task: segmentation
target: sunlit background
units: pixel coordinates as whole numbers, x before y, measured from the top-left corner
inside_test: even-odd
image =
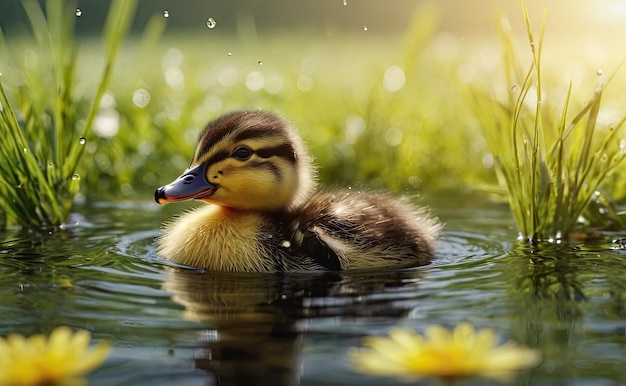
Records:
[[[626,56],[626,2],[578,0],[526,1],[537,48],[544,10],[546,16],[540,94],[535,80],[522,84],[532,58],[520,0],[413,0],[140,0],[131,34],[124,40],[102,100],[93,103],[106,59],[103,27],[110,0],[80,0],[53,19],[75,24],[75,34],[64,43],[78,50],[73,75],[58,81],[66,56],[52,53],[48,25],[36,40],[20,0],[0,0],[0,81],[7,94],[1,112],[16,111],[12,133],[30,132],[30,153],[39,155],[18,185],[6,183],[0,187],[18,193],[0,201],[7,208],[39,211],[46,196],[57,197],[57,191],[41,189],[18,203],[36,170],[56,189],[81,193],[64,197],[69,217],[52,231],[26,232],[9,226],[0,239],[0,335],[46,333],[61,325],[92,331],[93,339],[111,341],[114,347],[103,367],[93,374],[91,384],[147,386],[240,384],[307,385],[406,385],[405,379],[381,379],[358,373],[349,366],[347,353],[368,335],[385,336],[392,327],[407,327],[421,334],[435,323],[450,328],[462,322],[493,330],[502,343],[511,339],[541,352],[543,360],[539,367],[521,373],[512,384],[626,385],[624,339],[626,307],[626,225],[602,199],[620,204],[626,196],[626,172],[623,163],[592,196],[585,222],[602,233],[574,233],[570,240],[523,242],[506,192],[496,179],[497,143],[509,143],[512,122],[531,128],[539,104],[546,137],[554,137],[571,81],[572,90],[567,119],[582,113],[601,85],[610,79],[596,121],[575,128],[596,128],[595,143],[611,133],[619,133],[596,161],[602,175],[606,154],[626,155],[626,132],[610,129],[626,115],[626,69],[617,69]],[[321,183],[327,186],[370,187],[401,195],[430,209],[445,225],[432,265],[407,269],[314,274],[230,275],[172,267],[156,255],[152,241],[161,234],[160,225],[186,209],[184,205],[156,205],[154,189],[169,182],[189,166],[199,131],[209,119],[237,108],[262,109],[281,113],[299,128],[317,162]],[[51,161],[46,140],[60,127],[69,148],[83,151],[76,170],[61,176],[65,153]],[[20,167],[24,147],[11,146],[15,166]],[[0,164],[11,178],[17,173],[4,158]],[[520,99],[520,114],[513,119],[512,106]],[[468,385],[497,385],[481,378]],[[95,113],[93,127],[85,123],[90,110]],[[521,154],[516,147],[499,159]],[[550,225],[552,216],[533,215]],[[540,201],[527,193],[526,204]],[[572,139],[569,150],[582,148]],[[521,176],[528,168],[511,168]]]
[[[514,29],[522,33],[521,1],[480,0],[465,2],[453,0],[430,1],[416,0],[395,0],[391,3],[374,0],[265,0],[205,1],[141,0],[135,20],[135,31],[140,30],[149,18],[159,11],[169,17],[168,30],[183,30],[211,39],[207,32],[207,19],[212,18],[218,23],[215,32],[241,35],[243,26],[251,23],[260,36],[266,33],[275,32],[291,34],[305,32],[316,34],[320,39],[331,38],[337,34],[363,32],[366,26],[369,33],[404,34],[414,13],[423,3],[431,3],[440,10],[440,21],[439,30],[455,34],[459,37],[494,33],[494,17],[499,14],[508,15]],[[597,49],[620,46],[626,34],[626,4],[618,0],[602,0],[593,2],[582,0],[554,0],[550,1],[528,0],[527,4],[533,20],[538,26],[543,10],[547,11],[549,39],[561,45],[579,48],[594,45]],[[82,11],[77,26],[78,31],[98,36],[101,31],[109,1],[93,0],[81,0],[74,3]],[[22,9],[20,0],[3,0],[0,4],[0,24],[5,32],[12,34],[24,33],[28,30],[27,21]]]
[[[524,69],[532,58],[520,1],[319,0],[174,1],[170,0],[140,0],[131,35],[123,47],[109,93],[104,97],[94,129],[97,141],[87,139],[86,148],[96,165],[82,182],[88,191],[121,193],[128,196],[151,189],[180,172],[188,164],[197,133],[207,119],[233,108],[265,108],[283,113],[301,128],[321,166],[321,177],[328,183],[359,183],[403,189],[447,189],[494,182],[493,159],[467,104],[467,96],[481,89],[502,97],[520,85],[505,83],[501,26],[505,19],[517,45],[517,64]],[[573,106],[584,104],[598,84],[598,69],[606,80],[616,74],[616,82],[622,84],[626,75],[616,70],[626,55],[626,4],[620,1],[555,0],[550,2],[530,0],[526,2],[537,41],[545,10],[545,33],[542,64],[547,104],[561,109],[569,81],[573,86]],[[80,92],[87,92],[100,67],[102,30],[109,2],[98,0],[75,1],[75,36],[82,41],[78,76]],[[32,34],[20,0],[0,1],[0,26],[9,44],[17,46]],[[608,125],[620,118],[623,104],[619,85],[608,87],[600,120]],[[33,49],[15,50],[15,60],[35,70],[48,62]],[[6,84],[23,84],[20,73],[2,57],[0,63]],[[444,144],[436,144],[443,132],[450,139]],[[116,151],[95,151],[101,144]],[[167,159],[166,169],[153,161]],[[363,160],[363,151],[375,157]]]

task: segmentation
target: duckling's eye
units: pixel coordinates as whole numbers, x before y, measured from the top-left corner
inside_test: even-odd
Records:
[[[251,157],[252,153],[251,149],[247,147],[243,146],[236,148],[233,152],[232,156],[237,159],[243,161],[247,160]]]

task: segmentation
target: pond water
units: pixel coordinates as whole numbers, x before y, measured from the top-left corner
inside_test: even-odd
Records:
[[[157,206],[149,201],[118,203],[101,202],[77,208],[69,227],[45,236],[5,231],[0,252],[0,335],[17,332],[28,335],[64,325],[91,330],[95,339],[110,339],[115,346],[104,365],[90,376],[90,385],[263,385],[405,385],[403,380],[367,376],[352,370],[346,353],[367,335],[385,335],[394,326],[407,326],[421,333],[428,325],[439,324],[450,327],[467,320],[479,328],[492,327],[503,341],[511,339],[539,349],[544,359],[538,368],[522,371],[512,384],[571,385],[614,385],[626,383],[626,250],[610,240],[620,235],[609,235],[594,244],[525,246],[516,242],[516,228],[506,206],[467,197],[465,206],[457,198],[438,201],[424,199],[446,225],[440,241],[436,260],[427,266],[410,269],[368,272],[299,274],[231,274],[203,272],[170,265],[157,259],[151,242],[159,233],[160,223],[182,209],[182,205]],[[477,378],[460,384],[483,385],[492,381]],[[436,384],[435,380],[421,379],[416,384]]]

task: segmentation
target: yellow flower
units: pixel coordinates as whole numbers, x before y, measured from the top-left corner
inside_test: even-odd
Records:
[[[102,363],[110,350],[110,344],[102,342],[92,349],[87,349],[92,335],[86,330],[80,330],[74,333],[69,327],[57,327],[47,339],[44,335],[35,335],[28,338],[18,334],[11,334],[5,338],[0,338],[0,385],[21,386],[48,385],[71,385],[82,384],[86,382],[82,377]]]
[[[480,376],[505,380],[511,377],[516,370],[538,364],[540,357],[537,351],[508,342],[498,347],[495,333],[490,328],[476,331],[471,324],[462,322],[452,331],[440,326],[431,326],[426,329],[424,337],[409,329],[397,328],[390,330],[389,338],[377,337],[367,337],[363,343],[372,349],[353,349],[350,353],[355,367],[360,371],[376,375],[408,377],[421,377],[460,378],[472,376]]]

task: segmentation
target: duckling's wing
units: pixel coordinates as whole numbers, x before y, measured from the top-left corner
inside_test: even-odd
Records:
[[[430,262],[434,254],[434,241],[441,226],[434,220],[429,218],[423,209],[416,208],[410,204],[390,196],[376,193],[342,190],[338,191],[317,193],[301,208],[294,215],[289,225],[292,231],[292,244],[299,248],[298,252],[326,269],[368,268],[405,265],[422,265]]]
[[[336,251],[330,246],[323,235],[315,231],[315,228],[310,229],[304,228],[300,228],[291,236],[296,239],[297,251],[300,260],[305,259],[318,266],[318,269],[333,270],[339,270],[343,269],[340,258]]]

